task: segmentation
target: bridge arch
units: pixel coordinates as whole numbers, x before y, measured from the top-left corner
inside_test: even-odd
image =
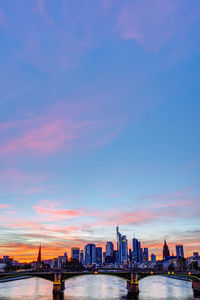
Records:
[[[69,276],[65,277],[64,275],[62,279],[63,279],[64,282],[65,280],[65,282],[71,279],[72,279],[84,276],[89,276],[87,275],[92,276],[90,275],[95,276],[110,276],[121,279],[125,280],[127,282],[131,282],[131,275],[127,273],[129,276],[126,277],[118,273],[117,274],[113,273],[103,272],[96,272],[98,273],[92,272],[94,273],[90,272],[86,273],[82,272],[83,273],[75,274],[69,274]]]

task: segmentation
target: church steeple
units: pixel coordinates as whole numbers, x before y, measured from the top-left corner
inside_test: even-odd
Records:
[[[37,263],[41,263],[41,245],[40,243],[39,249],[37,261]]]
[[[170,256],[170,254],[168,246],[166,242],[166,239],[164,239],[163,253],[163,259],[165,259],[165,258]]]

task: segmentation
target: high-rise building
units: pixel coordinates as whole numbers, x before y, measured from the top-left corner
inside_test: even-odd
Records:
[[[123,235],[122,238],[122,252],[121,263],[127,263],[128,261],[128,242],[125,235]]]
[[[94,264],[96,263],[96,248],[95,244],[87,244],[84,249],[84,263],[85,265]]]
[[[116,229],[117,239],[117,262],[119,265],[122,261],[122,242],[121,235],[119,231],[119,227],[117,225]]]
[[[63,258],[63,263],[66,264],[68,260],[67,252],[65,252]]]
[[[84,250],[80,250],[80,263],[83,264],[84,264]]]
[[[109,241],[106,243],[106,256],[114,257],[113,256],[113,248],[114,250],[113,243]]]
[[[106,262],[106,252],[103,252],[103,264],[107,263]]]
[[[143,261],[144,261],[148,262],[149,260],[148,248],[144,248],[143,253]]]
[[[156,255],[152,253],[151,256],[151,262],[156,262]]]
[[[117,254],[117,250],[114,250],[113,253],[113,263],[117,263],[117,256],[118,258]]]
[[[163,253],[163,259],[165,259],[170,256],[170,254],[168,246],[166,242],[166,240],[164,240]]]
[[[96,247],[96,264],[101,265],[102,263],[102,247]]]
[[[128,243],[126,237],[127,236],[121,236],[121,234],[120,234],[118,226],[116,227],[117,239],[117,263],[120,264],[124,263],[128,261]]]
[[[140,241],[139,241],[135,238],[132,239],[133,255],[133,262],[138,263],[138,262],[142,262],[143,258],[143,250],[142,250]]]
[[[71,248],[71,259],[74,260],[79,261],[80,251],[80,249],[76,247],[72,247],[74,248]]]
[[[131,261],[132,263],[132,258],[133,254],[131,249],[129,249],[129,259],[128,257],[130,263]]]
[[[180,258],[184,258],[184,254],[183,245],[176,245],[176,254],[177,258],[182,257]]]
[[[58,256],[58,261],[57,262],[59,270],[61,267],[62,269],[63,263],[63,261],[64,257],[62,256]]]

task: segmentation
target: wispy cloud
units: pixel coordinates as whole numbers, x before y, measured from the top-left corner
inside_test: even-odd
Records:
[[[158,53],[161,48],[165,46],[175,38],[174,45],[175,47],[179,42],[182,44],[187,36],[191,28],[199,19],[199,9],[200,7],[198,2],[194,3],[196,5],[191,5],[186,1],[176,1],[170,0],[166,1],[158,0],[148,1],[143,0],[139,1],[127,1],[121,10],[117,25],[117,30],[123,39],[128,40],[133,40],[139,44],[146,51],[154,53]]]

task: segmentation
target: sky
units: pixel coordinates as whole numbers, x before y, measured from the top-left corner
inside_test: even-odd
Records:
[[[199,116],[200,106],[200,0],[129,0],[125,1],[113,0],[0,0],[0,227],[0,256],[9,255],[20,261],[30,261],[36,259],[39,246],[41,242],[43,258],[51,258],[67,252],[70,257],[70,248],[74,246],[82,248],[89,242],[103,247],[106,241],[112,241],[116,244],[116,227],[119,223],[120,232],[129,238],[129,249],[134,235],[141,241],[143,247],[149,247],[149,252],[161,256],[163,241],[165,237],[171,252],[175,252],[175,244],[183,244],[186,256],[200,250],[200,120]]]

